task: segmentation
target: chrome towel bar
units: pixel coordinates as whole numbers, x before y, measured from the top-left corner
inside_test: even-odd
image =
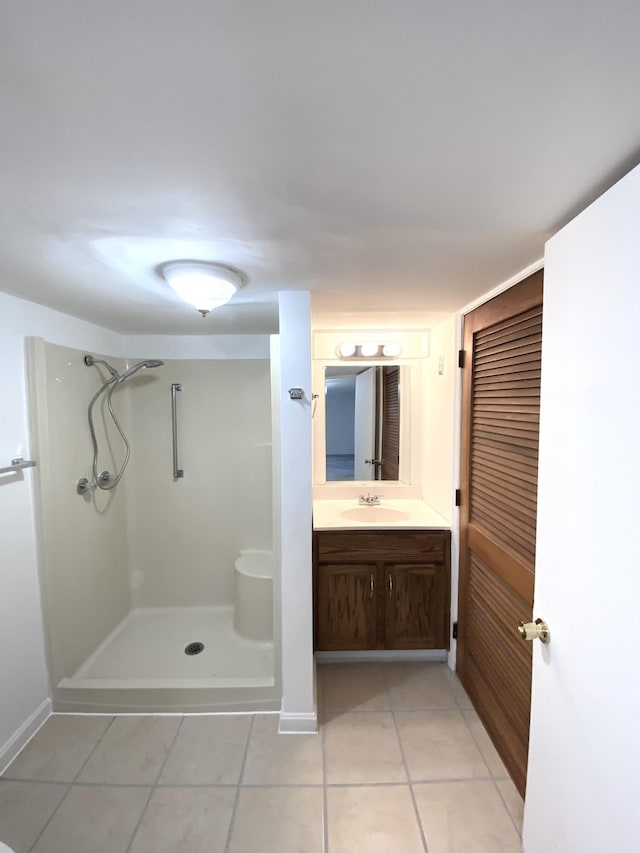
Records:
[[[0,468],[0,474],[15,472],[26,468],[35,467],[37,463],[33,461],[24,460],[22,457],[12,458],[10,465],[2,468]]]
[[[173,383],[171,386],[172,423],[173,455],[173,476],[174,480],[179,479],[184,477],[184,473],[183,469],[179,468],[178,457],[178,441],[177,418],[177,392],[182,391],[182,387],[181,383]]]

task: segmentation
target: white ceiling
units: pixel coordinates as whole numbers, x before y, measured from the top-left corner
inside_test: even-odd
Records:
[[[453,311],[541,257],[545,239],[640,160],[640,3],[636,0],[484,0],[314,0],[55,0],[3,0],[0,10],[0,288],[127,334],[272,331],[277,325],[276,291],[309,288],[319,309],[337,312]],[[232,303],[205,319],[176,298],[153,270],[164,261],[185,257],[209,259],[239,267],[249,279]]]

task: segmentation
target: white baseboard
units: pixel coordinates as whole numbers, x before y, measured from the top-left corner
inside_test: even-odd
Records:
[[[317,663],[340,663],[421,661],[446,662],[448,654],[446,649],[439,649],[427,650],[420,649],[416,650],[373,650],[351,651],[319,651],[315,653],[315,659]]]
[[[46,699],[27,719],[5,743],[0,748],[0,776],[52,713],[50,699]]]
[[[452,671],[456,672],[457,656],[457,639],[452,639],[451,643],[451,647],[448,653],[447,659],[449,667]]]
[[[316,734],[318,730],[317,712],[295,714],[294,713],[280,712],[280,721],[278,730],[279,734]]]

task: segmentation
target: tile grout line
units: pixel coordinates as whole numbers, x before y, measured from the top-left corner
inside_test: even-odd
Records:
[[[464,709],[457,707],[445,707],[438,705],[424,705],[422,706],[400,707],[395,708],[396,711],[404,713],[416,713],[436,711],[446,713],[456,713]],[[389,708],[364,708],[359,707],[355,708],[334,708],[330,709],[330,713],[338,714],[342,716],[353,714],[372,714],[370,715],[389,713]]]
[[[30,846],[29,851],[33,851],[57,812],[69,794],[73,787],[73,783],[66,783],[68,787],[60,801],[54,809],[35,839],[32,845]]]
[[[38,843],[56,814],[69,795],[74,786],[75,781],[81,773],[88,762],[95,752],[113,723],[116,716],[112,716],[110,721],[92,748],[71,782],[67,783],[68,787],[62,798],[45,823],[40,832],[29,849],[32,852]]]
[[[498,784],[498,781],[509,781],[514,784],[512,780],[507,780],[503,779],[499,780],[493,778],[494,783],[502,802],[509,817],[514,827],[519,838],[522,840],[522,833],[520,829],[516,823],[515,819]]]
[[[129,853],[139,830],[149,805],[151,798],[160,778],[172,749],[185,720],[185,716],[183,715],[177,727],[157,774],[154,782],[150,787],[148,796],[139,816],[128,844],[125,853]]]
[[[517,834],[518,838],[522,837],[515,820],[507,804],[497,783],[497,778],[493,773],[486,758],[480,746],[467,717],[464,711],[472,710],[477,714],[474,708],[468,709],[469,708],[462,709],[456,695],[456,700],[459,705],[461,714],[476,746],[489,773],[489,779],[493,782],[494,787]],[[481,719],[479,724],[483,725]],[[503,777],[500,781],[504,781]],[[512,781],[509,776],[509,781]]]
[[[4,778],[0,779],[0,786],[4,783],[36,785],[49,785],[61,787],[72,785],[77,788],[100,788],[130,789],[149,788],[150,784],[138,783],[64,782],[51,782],[26,778]],[[198,783],[171,783],[166,782],[153,785],[155,789],[166,790],[188,788],[186,789],[237,788],[237,783],[210,782]],[[452,777],[413,779],[413,783],[422,785],[451,783],[463,781],[485,781],[508,782],[508,778],[498,779],[487,775],[475,777]],[[402,787],[408,783],[404,781],[372,781],[362,782],[353,781],[349,782],[326,782],[327,789],[352,787],[356,788],[369,787]],[[267,789],[282,788],[320,789],[324,787],[324,782],[312,783],[305,783],[301,782],[291,783],[274,782],[276,783],[244,783],[241,787],[246,789],[269,788]]]
[[[481,781],[490,782],[494,780],[489,776],[483,776],[481,777],[452,777],[429,779],[410,779],[406,782],[381,782],[347,783],[330,783],[327,787],[332,788],[361,787],[402,787],[408,784],[419,785],[423,786],[441,784],[475,781]]]
[[[240,795],[243,778],[244,774],[255,721],[255,715],[252,714],[248,732],[241,767],[236,788],[236,792],[229,822],[226,842],[224,848],[224,853],[228,853],[230,847]]]
[[[117,715],[113,715],[109,723],[82,765],[74,777],[72,784],[75,784],[79,777],[105,737],[114,723]]]
[[[424,829],[417,805],[415,794],[409,770],[405,752],[397,722],[396,711],[393,704],[392,697],[386,674],[383,669],[382,677],[394,725],[395,731],[401,754],[413,807],[414,813],[423,847],[424,853],[429,853],[428,845]]]
[[[398,706],[394,706],[394,710],[399,713],[412,714],[416,714],[428,712],[436,712],[446,714],[455,714],[474,709],[460,708],[457,706],[445,706],[438,704],[423,704],[425,705],[408,707]],[[328,713],[337,714],[341,716],[347,716],[357,714],[365,714],[372,715],[389,713],[389,708],[367,708],[357,707],[355,708],[335,708],[329,709]]]
[[[492,771],[488,761],[484,754],[479,742],[474,733],[471,724],[467,718],[465,711],[472,710],[477,714],[474,709],[461,709],[461,715],[468,729],[474,743],[479,752],[488,771],[489,778],[495,782],[496,781],[496,777]],[[480,723],[485,731],[484,726],[480,719]]]
[[[73,782],[56,780],[46,780],[24,777],[20,777],[0,776],[0,783],[5,782],[19,783],[22,782],[36,785],[40,784],[47,785],[52,785],[65,786],[73,784]]]
[[[475,709],[463,708],[457,696],[454,691],[454,697],[459,709],[462,718],[480,755],[485,766],[488,772],[489,779],[495,781],[491,770],[478,741],[474,734],[473,730],[464,711],[473,710],[475,713]]]

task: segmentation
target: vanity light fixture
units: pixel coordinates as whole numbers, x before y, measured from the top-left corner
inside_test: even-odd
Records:
[[[380,351],[380,346],[377,344],[368,342],[361,345],[360,348],[360,355],[365,358],[374,357],[378,355]]]
[[[346,358],[353,357],[356,352],[356,345],[350,342],[345,342],[338,346],[337,354],[342,358]]]
[[[339,358],[344,359],[396,358],[401,355],[402,349],[401,344],[397,342],[382,343],[366,342],[359,344],[348,342],[337,345],[336,353]]]
[[[390,343],[384,344],[382,348],[382,352],[383,356],[388,357],[398,357],[401,353],[402,349],[401,344],[397,342]]]
[[[205,317],[210,311],[227,303],[242,284],[242,278],[238,272],[224,265],[210,262],[182,260],[184,261],[173,261],[163,264],[160,270],[162,276],[182,300],[194,307]]]

